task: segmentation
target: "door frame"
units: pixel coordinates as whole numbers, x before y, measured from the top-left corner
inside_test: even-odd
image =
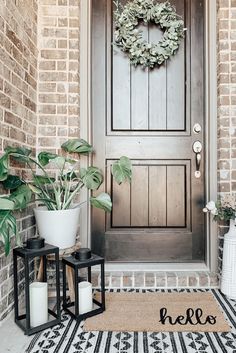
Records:
[[[207,200],[217,199],[217,103],[217,6],[215,0],[205,0],[205,97],[205,107],[206,129],[205,141],[206,149],[206,181],[205,179]],[[80,136],[89,142],[92,140],[91,107],[91,80],[92,76],[91,67],[91,24],[92,0],[81,0],[80,3],[80,96]],[[218,239],[217,224],[208,217],[206,228],[207,233],[206,256],[206,262],[204,268],[206,270],[217,272],[218,264]],[[81,201],[83,205],[81,212],[80,235],[80,240],[83,246],[91,247],[91,209],[89,203],[89,192],[83,191],[81,194]],[[82,156],[81,161],[81,166],[86,167],[91,163],[91,159]],[[165,264],[167,270],[172,268],[172,264]],[[196,269],[203,269],[203,267],[195,263]],[[182,264],[184,269],[188,269],[186,264]],[[193,264],[188,268],[193,270]],[[162,263],[159,268],[163,268]],[[158,263],[155,268],[158,269]]]

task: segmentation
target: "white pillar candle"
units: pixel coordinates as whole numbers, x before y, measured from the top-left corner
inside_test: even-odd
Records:
[[[43,324],[47,322],[48,320],[48,288],[47,283],[43,282],[34,282],[30,284],[30,325],[31,327],[35,327]]]
[[[91,283],[86,281],[83,281],[79,283],[79,313],[80,315],[88,312],[92,310],[93,305],[92,298],[92,285]]]

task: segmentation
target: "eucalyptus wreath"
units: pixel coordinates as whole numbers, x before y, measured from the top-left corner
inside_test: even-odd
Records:
[[[117,9],[114,11],[115,29],[115,44],[128,54],[131,64],[136,65],[134,66],[141,65],[145,68],[146,67],[153,68],[162,64],[177,52],[182,38],[184,37],[184,22],[181,17],[177,14],[175,9],[169,2],[157,3],[153,0],[136,0],[130,1],[123,6],[119,2],[118,0],[113,1]],[[156,44],[150,43],[143,39],[143,33],[137,27],[141,21],[147,24],[151,22],[159,26],[164,33],[160,41]]]

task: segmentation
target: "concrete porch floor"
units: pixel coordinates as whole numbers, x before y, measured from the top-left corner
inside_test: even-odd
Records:
[[[0,328],[0,337],[1,347],[0,349],[1,353],[8,353],[6,352],[15,353],[24,353],[31,341],[33,337],[34,336],[28,336],[24,335],[23,331],[14,323],[14,317],[12,312],[9,317],[2,322],[1,321]]]

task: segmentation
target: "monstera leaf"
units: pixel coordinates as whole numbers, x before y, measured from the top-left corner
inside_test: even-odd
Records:
[[[46,166],[50,161],[51,160],[52,160],[58,157],[58,155],[56,154],[51,153],[47,152],[41,152],[40,154],[39,152],[38,158],[39,162],[42,166]]]
[[[88,168],[88,169],[81,168],[80,175],[81,178],[85,186],[89,189],[93,190],[98,189],[101,184],[103,180],[102,172],[96,167],[91,167],[93,166],[89,167]]]
[[[45,176],[41,175],[34,175],[33,177],[33,181],[34,181],[36,185],[41,185],[48,184],[54,182],[55,182],[55,178]]]
[[[20,162],[29,162],[29,157],[33,150],[22,147],[17,147],[7,146],[5,149],[5,155],[9,156],[10,155],[16,160]]]
[[[8,196],[1,196],[0,199],[0,210],[14,210],[14,206],[15,206],[14,202],[11,200],[10,200]]]
[[[0,158],[0,181],[3,181],[7,179],[8,175],[8,155],[6,154],[4,155]]]
[[[27,207],[29,202],[31,201],[32,193],[30,189],[27,185],[21,185],[18,189],[8,196],[8,198],[9,200],[14,202],[14,210],[23,209]],[[0,207],[1,209],[1,204]]]
[[[61,146],[64,151],[72,153],[87,154],[93,151],[93,149],[91,145],[89,143],[82,139],[71,139],[62,144],[62,146]]]
[[[122,156],[121,158],[112,165],[112,173],[114,178],[118,184],[120,184],[125,181],[127,180],[129,182],[131,181],[132,173],[132,167],[130,159],[128,157]]]
[[[107,193],[101,193],[99,196],[95,197],[91,197],[90,200],[91,204],[95,207],[102,209],[107,212],[111,212],[112,206],[111,198],[110,197]]]
[[[25,156],[29,156],[32,152],[32,150],[30,149],[28,149],[24,147],[18,147],[8,146],[3,150],[8,154],[13,154],[11,153],[23,155]]]
[[[17,229],[16,220],[15,218],[10,211],[2,210],[0,210],[0,238],[2,241],[4,245],[5,254],[6,256],[9,254],[10,250],[10,237],[13,233],[16,237],[16,241],[17,245],[21,245],[21,242],[18,233]]]
[[[21,185],[25,183],[17,176],[13,175],[8,175],[7,179],[3,181],[3,185],[5,189],[13,190],[20,186]]]

